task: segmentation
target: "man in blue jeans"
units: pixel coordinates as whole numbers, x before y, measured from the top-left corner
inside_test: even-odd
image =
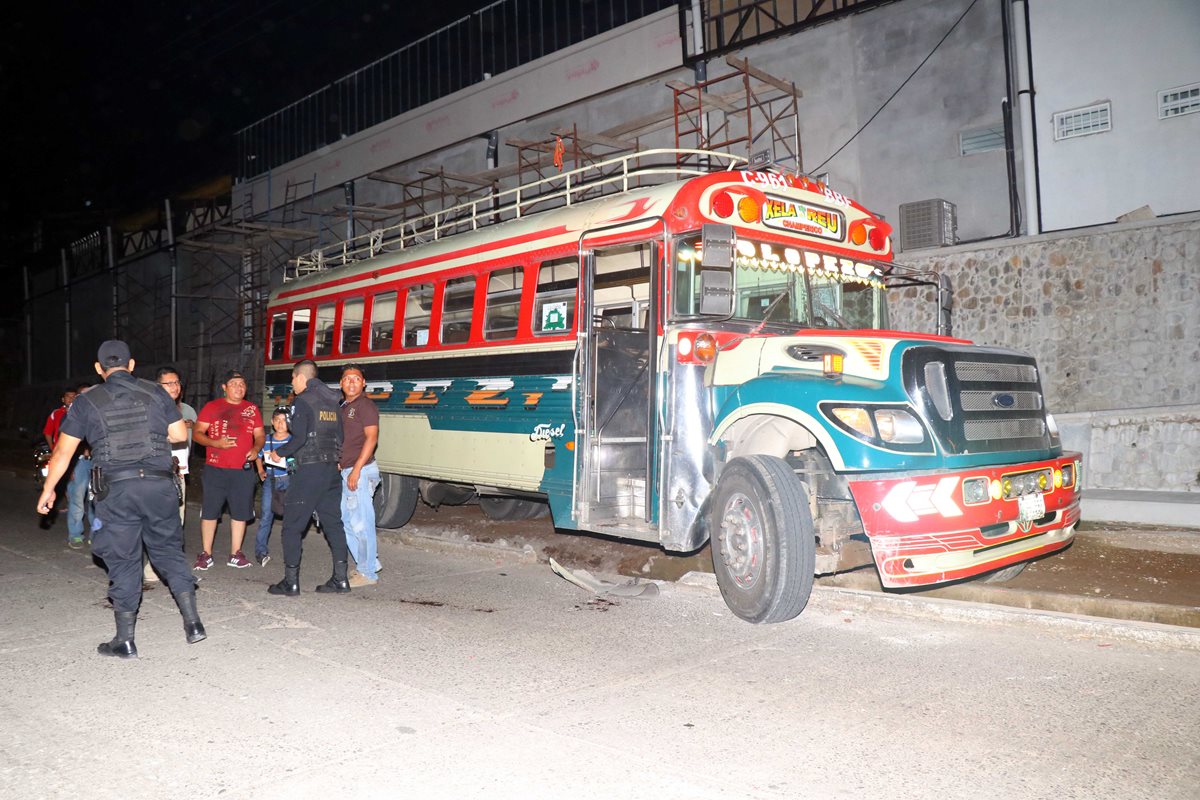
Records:
[[[80,446],[67,489],[68,510],[67,521],[68,545],[74,549],[82,547],[87,529],[86,505],[92,463],[90,445],[85,441]],[[77,387],[76,396],[78,397],[92,388],[92,384],[81,384]]]
[[[376,585],[381,566],[377,557],[377,544],[373,495],[380,482],[380,475],[374,456],[379,434],[379,412],[375,402],[365,395],[365,379],[361,368],[356,365],[347,365],[343,370],[340,384],[344,397],[340,410],[343,426],[343,443],[339,463],[342,479],[341,511],[349,551],[358,568],[349,575],[349,586],[355,588]]]

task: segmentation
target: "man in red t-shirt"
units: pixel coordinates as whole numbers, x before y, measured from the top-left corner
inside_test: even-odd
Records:
[[[58,438],[60,426],[68,411],[70,406],[77,397],[77,390],[68,388],[61,397],[61,406],[50,413],[43,428],[43,434],[49,446],[53,449]]]
[[[231,552],[227,565],[238,568],[249,567],[250,563],[241,550],[247,523],[253,516],[253,497],[257,479],[254,463],[265,441],[264,426],[258,406],[244,400],[247,390],[246,378],[239,372],[230,370],[221,386],[225,397],[208,402],[200,412],[193,429],[193,440],[206,448],[206,461],[203,476],[203,498],[201,518],[202,550],[197,557],[192,569],[205,571],[213,564],[212,551],[217,525],[223,507],[228,506],[230,516]]]
[[[43,432],[44,437],[52,452],[59,436],[60,427],[68,412],[69,408],[77,397],[77,389],[67,389],[61,396],[61,406],[50,413],[44,425]],[[82,533],[78,538],[68,532],[68,541],[72,548],[82,547]],[[72,481],[74,474],[74,464],[68,470],[67,474],[72,476]],[[70,496],[69,488],[66,496]],[[60,512],[66,509],[58,508]]]

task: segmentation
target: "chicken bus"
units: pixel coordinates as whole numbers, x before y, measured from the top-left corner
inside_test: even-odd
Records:
[[[859,204],[807,176],[749,169],[736,156],[692,151],[652,151],[621,157],[466,203],[304,256],[269,300],[265,374],[267,401],[287,398],[293,362],[315,360],[321,380],[336,385],[342,364],[358,363],[380,411],[378,525],[388,529],[406,524],[420,498],[432,504],[473,500],[494,520],[551,515],[555,529],[587,531],[656,545],[671,553],[690,553],[710,542],[715,576],[728,608],[750,623],[780,622],[801,613],[816,576],[874,564],[884,588],[919,587],[971,578],[1006,579],[1032,559],[1067,547],[1079,518],[1080,454],[1063,450],[1053,418],[1046,410],[1038,366],[1030,355],[941,335],[892,330],[887,291],[915,278],[894,260],[890,225]]]

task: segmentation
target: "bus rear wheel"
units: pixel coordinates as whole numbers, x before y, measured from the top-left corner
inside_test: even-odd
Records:
[[[419,495],[419,485],[416,478],[388,473],[380,473],[381,482],[373,498],[377,527],[388,528],[399,528],[408,523],[414,513]]]
[[[480,496],[479,501],[480,507],[486,516],[493,520],[502,521],[532,519],[543,515],[543,511],[548,510],[548,506],[537,501],[523,498],[498,496]]]
[[[815,532],[805,489],[786,462],[780,458],[759,455],[733,459],[725,468],[718,482],[711,508],[712,556],[715,574],[725,602],[738,617],[753,623],[770,623],[786,621],[800,614],[809,599],[815,572]]]

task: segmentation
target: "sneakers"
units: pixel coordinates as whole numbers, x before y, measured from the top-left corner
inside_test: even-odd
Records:
[[[67,544],[72,549],[81,549],[84,545],[84,539],[81,537],[77,538],[69,538]]]
[[[351,588],[359,588],[373,586],[378,583],[378,579],[369,579],[357,570],[352,570],[348,578],[348,583]]]
[[[197,556],[192,568],[195,570],[204,571],[209,569],[213,564],[212,555],[206,552],[200,552]]]
[[[260,567],[264,567],[268,564],[271,559],[270,554],[263,554],[259,555],[256,555],[255,559]]]
[[[231,555],[227,563],[228,566],[236,568],[245,568],[251,566],[251,562],[246,558],[240,549]]]

